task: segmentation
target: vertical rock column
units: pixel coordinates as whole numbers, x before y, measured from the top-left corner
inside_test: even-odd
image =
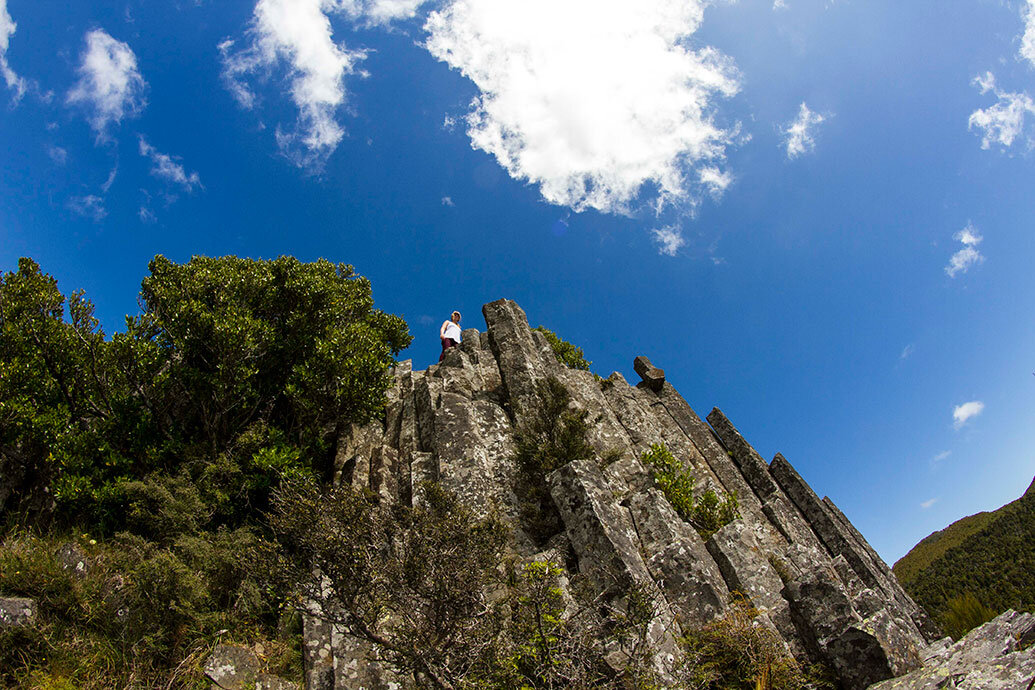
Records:
[[[707,418],[718,437],[730,452],[745,478],[761,501],[765,514],[790,542],[805,548],[809,555],[791,552],[789,556],[803,562],[799,564],[805,567],[828,556],[825,548],[794,505],[786,497],[769,472],[768,466],[719,409],[715,407]]]

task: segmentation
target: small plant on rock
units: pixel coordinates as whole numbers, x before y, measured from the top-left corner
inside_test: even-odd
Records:
[[[592,363],[586,360],[582,349],[560,338],[553,332],[541,325],[533,330],[541,332],[546,338],[554,352],[560,362],[569,368],[588,371]]]
[[[696,529],[705,541],[725,525],[740,517],[738,500],[735,491],[722,496],[710,489],[695,497],[694,490],[696,480],[684,463],[676,458],[663,443],[651,444],[650,450],[643,453],[640,459],[652,469],[655,481],[679,515]]]

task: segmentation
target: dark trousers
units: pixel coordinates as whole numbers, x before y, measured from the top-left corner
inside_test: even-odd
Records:
[[[442,345],[442,351],[438,361],[441,362],[445,356],[446,353],[449,348],[458,347],[459,343],[450,338],[441,337]]]

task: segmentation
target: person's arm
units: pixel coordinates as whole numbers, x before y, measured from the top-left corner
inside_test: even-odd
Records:
[[[448,320],[443,322],[442,326],[440,328],[440,338],[444,338],[445,336],[446,329],[450,323]]]

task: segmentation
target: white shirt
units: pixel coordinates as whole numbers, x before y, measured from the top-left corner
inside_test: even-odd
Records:
[[[444,337],[452,339],[457,343],[461,343],[461,330],[457,324],[453,322],[449,322],[446,326]]]

